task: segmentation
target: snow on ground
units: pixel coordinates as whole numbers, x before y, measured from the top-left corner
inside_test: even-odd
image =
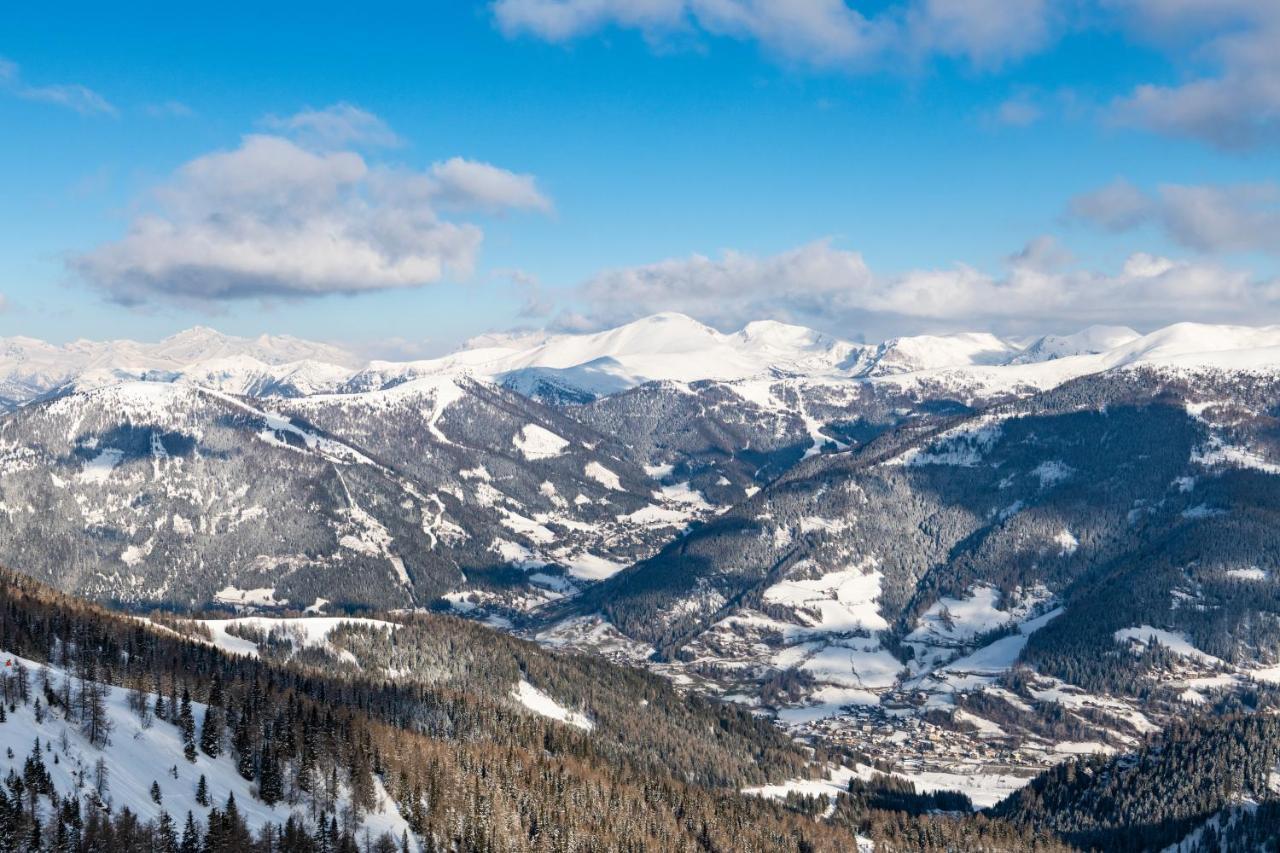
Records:
[[[1069,742],[1056,743],[1052,749],[1056,754],[1073,755],[1114,754],[1117,750],[1110,745],[1095,741]]]
[[[567,440],[545,428],[536,424],[527,424],[513,438],[513,443],[528,461],[551,458],[562,454],[569,445]]]
[[[1146,716],[1123,701],[1114,698],[1089,693],[1080,688],[1054,678],[1042,677],[1039,683],[1048,683],[1047,687],[1038,687],[1028,690],[1032,697],[1040,701],[1052,702],[1071,709],[1094,708],[1117,718],[1126,720],[1140,733],[1145,734],[1159,731],[1160,727],[1151,722]]]
[[[231,634],[228,629],[236,626],[270,633],[274,630],[284,630],[297,648],[314,647],[324,647],[341,657],[328,641],[329,635],[343,625],[357,625],[389,630],[395,630],[399,625],[382,620],[352,617],[316,617],[276,618],[255,616],[213,620],[199,620],[199,624],[206,626],[212,634],[213,644],[227,653],[257,657],[259,653],[256,643]]]
[[[930,793],[938,791],[958,791],[968,796],[976,808],[986,808],[994,805],[1027,785],[1033,777],[1013,774],[956,771],[915,771],[908,769],[892,774],[913,782],[920,793]]]
[[[617,474],[607,468],[599,462],[593,460],[584,467],[584,475],[611,490],[622,491],[623,487]]]
[[[252,783],[242,778],[230,753],[213,758],[199,752],[194,763],[185,760],[179,728],[165,721],[154,721],[146,728],[129,706],[127,690],[109,687],[104,701],[112,727],[107,745],[101,749],[84,739],[77,725],[65,721],[57,709],[46,709],[43,722],[36,723],[33,706],[18,704],[0,727],[0,777],[12,770],[19,775],[36,739],[52,748],[43,755],[45,766],[61,796],[72,796],[81,791],[72,775],[83,770],[88,784],[93,785],[95,763],[103,757],[108,770],[108,798],[116,809],[126,806],[144,820],[155,820],[164,809],[180,827],[188,810],[203,824],[211,807],[200,806],[194,798],[199,777],[205,776],[212,807],[223,808],[229,794],[234,794],[238,810],[253,830],[266,822],[283,823],[292,811],[286,802],[269,806],[254,797]],[[379,783],[379,810],[366,816],[366,824],[375,837],[386,831],[398,840],[408,826]],[[58,667],[48,667],[1,652],[0,658],[20,662],[27,668],[33,685],[40,683],[41,671],[47,669],[53,684],[60,684],[67,675]],[[193,701],[192,709],[198,731],[207,707]],[[158,805],[151,800],[150,789],[154,781],[161,789],[162,803]]]
[[[123,451],[118,449],[104,449],[85,463],[77,478],[82,483],[89,483],[101,485],[106,483],[111,473],[123,458]]]
[[[889,626],[879,612],[878,603],[883,575],[878,571],[864,572],[860,565],[842,571],[827,573],[816,579],[784,580],[766,589],[763,595],[765,601],[793,606],[810,627],[821,631],[884,630]]]
[[[230,584],[214,594],[215,600],[221,603],[248,606],[265,606],[272,607],[288,604],[287,599],[277,600],[275,596],[275,589],[270,587],[264,588],[240,589]]]
[[[1227,576],[1236,580],[1253,581],[1262,581],[1266,580],[1268,576],[1266,571],[1257,567],[1249,567],[1251,568],[1231,569],[1226,572]]]
[[[567,709],[522,678],[513,689],[511,695],[524,706],[535,713],[576,727],[590,732],[594,727],[594,723],[584,715]]]
[[[852,779],[857,778],[868,780],[875,774],[870,768],[859,766],[856,770],[841,766],[828,768],[827,776],[819,779],[792,779],[781,783],[744,788],[742,793],[761,797],[767,799],[784,799],[791,793],[812,796],[826,795],[833,800],[841,793],[846,793]]]
[[[541,644],[553,648],[589,649],[610,659],[624,661],[634,664],[642,662],[651,657],[655,651],[653,647],[630,638],[623,634],[610,622],[597,615],[574,617],[560,622],[536,635],[535,639]]]
[[[980,464],[983,456],[995,443],[1002,434],[1001,418],[993,415],[983,415],[961,426],[946,431],[938,435],[928,448],[913,447],[883,463],[892,466],[904,465],[910,467],[937,465],[972,467]]]
[[[1059,545],[1060,549],[1060,555],[1065,556],[1071,555],[1078,549],[1079,543],[1077,538],[1069,529],[1063,528],[1054,538],[1055,543]]]
[[[970,588],[968,597],[961,599],[943,597],[930,606],[920,618],[919,625],[906,639],[915,642],[928,642],[946,645],[958,644],[976,635],[1007,625],[1016,618],[1016,612],[1000,608],[1001,600],[1000,592],[992,586],[976,585]]]
[[[1153,637],[1163,647],[1180,656],[1191,658],[1209,665],[1226,665],[1222,660],[1196,649],[1183,634],[1155,628],[1147,625],[1117,630],[1114,634],[1115,641],[1121,643],[1129,642],[1140,648],[1149,645]]]
[[[781,783],[742,789],[743,793],[774,799],[783,799],[791,792],[813,796],[825,794],[834,799],[838,794],[847,792],[850,780],[856,778],[868,781],[878,774],[912,782],[920,793],[930,793],[943,790],[958,791],[969,796],[976,808],[983,808],[993,805],[1030,782],[1031,776],[958,771],[948,772],[906,770],[883,774],[870,767],[859,764],[852,769],[846,767],[830,768],[826,777],[821,779],[793,779]]]
[[[685,481],[662,487],[660,493],[663,499],[670,502],[688,504],[697,509],[710,509],[711,507],[702,493],[692,488],[689,481]]]
[[[557,562],[563,566],[566,572],[576,578],[584,580],[603,580],[626,568],[626,564],[617,562],[585,551],[573,556],[558,557]]]
[[[1191,461],[1204,467],[1209,468],[1224,466],[1251,469],[1271,474],[1280,474],[1280,466],[1267,460],[1259,453],[1247,448],[1227,445],[1215,436],[1205,446],[1197,448],[1192,452]]]
[[[1017,633],[999,639],[943,667],[942,673],[996,674],[1006,671],[1012,667],[1025,646],[1029,636],[1062,613],[1062,608],[1057,608],[1034,618],[1027,620],[1018,625]]]

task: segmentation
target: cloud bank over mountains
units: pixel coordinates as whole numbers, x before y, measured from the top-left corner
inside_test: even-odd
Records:
[[[1020,333],[1095,323],[1125,323],[1143,328],[1194,318],[1209,322],[1274,322],[1280,319],[1280,282],[1205,261],[1179,261],[1143,253],[1132,253],[1116,273],[1080,268],[1054,239],[1042,236],[1009,258],[999,274],[964,265],[886,275],[871,270],[860,253],[836,247],[830,240],[822,240],[766,257],[726,250],[719,258],[699,255],[601,272],[571,291],[569,306],[556,315],[553,324],[560,329],[582,331],[609,327],[661,311],[680,311],[724,330],[735,329],[754,319],[769,318],[799,323],[830,332],[858,330],[872,339],[910,333],[979,328],[1004,333]]]

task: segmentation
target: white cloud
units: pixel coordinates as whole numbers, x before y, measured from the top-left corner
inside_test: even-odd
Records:
[[[1026,97],[1021,96],[1008,99],[1000,104],[993,113],[993,117],[996,123],[1012,127],[1027,127],[1037,122],[1043,115],[1043,110],[1036,104]]]
[[[1121,232],[1149,224],[1158,225],[1175,243],[1201,252],[1256,251],[1280,254],[1280,184],[1264,183],[1219,186],[1209,185],[1161,185],[1152,193],[1147,193],[1121,179],[1096,191],[1082,195],[1072,201],[1070,211],[1077,217],[1114,232]]]
[[[726,330],[766,316],[801,323],[842,334],[888,335],[968,326],[1007,332],[1042,328],[1048,322],[1149,324],[1187,319],[1256,322],[1280,319],[1280,285],[1211,264],[1184,262],[1135,253],[1118,273],[1107,273],[1070,267],[1071,257],[1049,238],[1039,238],[1011,257],[1005,269],[996,275],[960,263],[950,268],[913,270],[899,275],[879,275],[870,270],[859,253],[836,248],[823,240],[765,258],[727,251],[718,259],[698,256],[603,272],[581,285],[557,321],[560,328],[603,328],[660,311],[681,311]]]
[[[183,165],[167,182],[155,189],[122,238],[70,259],[71,268],[118,303],[141,304],[160,297],[188,302],[263,297],[297,297],[415,287],[471,273],[483,234],[476,224],[444,220],[440,207],[498,210],[514,207],[549,207],[530,179],[483,163],[481,181],[442,180],[436,172],[468,174],[469,161],[447,161],[422,172],[371,163],[357,151],[311,148],[285,137],[258,134],[244,137],[238,147],[201,156]]]
[[[25,82],[16,63],[0,57],[0,88],[21,99],[51,104],[72,110],[83,115],[117,115],[117,109],[102,96],[88,87],[74,83],[32,85]]]
[[[1183,83],[1140,85],[1113,105],[1113,115],[1119,122],[1146,127],[1159,133],[1197,138],[1224,149],[1242,149],[1280,141],[1280,4],[1272,0],[1110,0],[1110,5],[1126,16],[1136,37],[1152,39],[1165,46],[1178,65],[1192,72]]]
[[[548,213],[552,207],[550,200],[539,190],[533,175],[513,173],[486,163],[455,157],[432,166],[431,175],[437,186],[437,193],[442,203],[463,207],[496,211],[510,208],[540,210]]]
[[[342,102],[320,109],[306,109],[287,117],[269,116],[263,120],[264,126],[297,139],[303,143],[313,147],[336,148],[353,145],[392,147],[401,145],[403,141],[383,120],[374,114],[349,103]]]
[[[844,70],[910,69],[935,56],[958,58],[981,70],[990,70],[1045,50],[1066,32],[1121,32],[1164,53],[1170,64],[1170,81],[1145,81],[1111,101],[1103,112],[1117,123],[1200,140],[1228,150],[1280,142],[1280,3],[1275,0],[894,0],[870,5],[844,0],[495,0],[491,7],[499,28],[509,36],[525,34],[560,43],[612,28],[639,30],[656,43],[681,35],[714,36],[757,42],[768,52],[796,64]],[[1043,109],[1027,99],[1013,98],[995,110],[995,121],[1016,126],[1031,124]]]
[[[936,54],[966,58],[976,66],[992,67],[1035,51],[1049,40],[1055,19],[1050,0],[915,0],[894,4],[877,14],[868,17],[842,0],[498,0],[492,6],[498,26],[508,35],[528,34],[559,43],[613,26],[640,30],[653,39],[688,31],[759,42],[769,51],[793,61],[819,66],[847,66],[881,61],[890,57]]]
[[[149,104],[144,107],[145,113],[151,117],[160,118],[188,118],[195,115],[195,111],[188,105],[178,100],[166,100],[166,101]]]

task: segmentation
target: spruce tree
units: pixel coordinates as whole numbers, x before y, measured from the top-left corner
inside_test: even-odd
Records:
[[[237,720],[233,740],[233,744],[236,754],[236,760],[237,768],[241,776],[247,780],[251,780],[255,778],[254,754],[249,705],[247,701],[242,707],[241,712]]]
[[[194,720],[192,714],[189,692],[185,686],[182,692],[178,723],[182,737],[185,757],[190,762],[194,763],[196,756],[196,751],[194,733]]]
[[[174,822],[166,811],[162,811],[159,820],[156,833],[156,845],[160,853],[179,853],[179,843]]]
[[[200,748],[205,754],[215,758],[221,753],[222,735],[224,726],[222,718],[223,690],[220,676],[215,673],[210,689],[207,709],[202,722],[200,737]]]
[[[188,811],[181,842],[179,848],[179,853],[201,853],[202,844],[200,832],[196,825],[192,812]]]

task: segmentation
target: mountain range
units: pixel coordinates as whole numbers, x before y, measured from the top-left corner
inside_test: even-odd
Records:
[[[960,790],[977,805],[993,805],[1044,769],[1078,753],[1125,753],[1189,712],[1247,712],[1280,704],[1280,550],[1280,328],[1179,324],[1145,334],[1114,326],[1026,339],[976,333],[898,338],[870,346],[771,321],[726,334],[678,314],[661,314],[597,334],[494,334],[436,360],[365,363],[339,348],[287,338],[238,339],[197,328],[155,344],[79,342],[60,347],[20,338],[0,342],[0,383],[10,411],[0,417],[0,560],[58,588],[137,611],[218,609],[278,614],[424,609],[458,614],[557,648],[580,651],[664,675],[683,689],[741,705],[804,738],[858,750],[916,784]]]

